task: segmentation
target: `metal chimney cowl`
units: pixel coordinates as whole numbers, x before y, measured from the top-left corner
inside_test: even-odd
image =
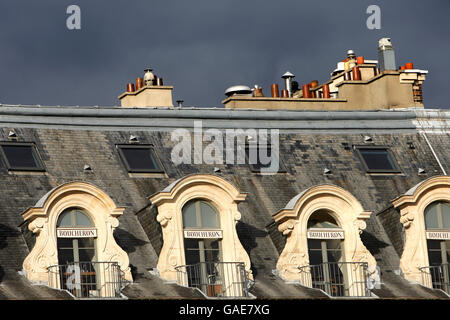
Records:
[[[283,78],[285,81],[286,90],[288,91],[288,96],[291,97],[292,97],[292,80],[295,76],[295,75],[288,71],[284,74],[283,74],[281,78]]]
[[[153,70],[149,68],[144,70],[145,71],[144,78],[144,84],[147,86],[151,86],[153,83],[154,78],[154,74],[151,71]]]

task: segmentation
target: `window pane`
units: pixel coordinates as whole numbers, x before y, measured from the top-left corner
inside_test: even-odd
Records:
[[[427,248],[430,250],[439,250],[439,252],[441,248],[440,244],[440,241],[438,240],[427,240]]]
[[[210,250],[218,250],[219,248],[219,240],[213,239],[205,239],[204,241],[205,245],[205,249]]]
[[[202,201],[200,204],[201,211],[202,227],[205,228],[219,228],[218,214],[217,213],[213,207],[207,203]]]
[[[199,240],[193,239],[184,239],[186,265],[196,264],[196,263],[200,262],[199,244]]]
[[[309,218],[307,227],[310,228],[339,228],[338,224],[337,223],[333,217],[325,210],[321,210],[314,212]]]
[[[445,249],[446,259],[445,263],[449,264],[450,262],[450,240],[446,240],[445,243]]]
[[[197,239],[191,239],[185,238],[184,241],[185,246],[186,250],[199,250],[199,243],[198,245],[199,240]]]
[[[322,252],[318,250],[309,250],[309,261],[310,265],[317,265],[322,263],[323,262],[322,257]]]
[[[202,241],[204,241],[205,251],[205,262],[216,262],[220,261],[219,241],[217,240],[206,240],[206,239]]]
[[[11,167],[14,168],[38,168],[40,167],[36,158],[33,152],[32,146],[5,145],[2,146],[2,147],[5,154]]]
[[[75,211],[76,225],[76,226],[81,227],[92,227],[93,225],[89,217],[84,213],[78,210],[79,211]]]
[[[446,229],[450,229],[450,204],[446,202],[441,202],[441,208],[443,224],[443,228]]]
[[[327,250],[327,254],[328,262],[339,262],[339,261],[341,257],[341,251],[339,250]]]
[[[429,262],[430,266],[434,266],[441,265],[442,263],[442,256],[440,251],[430,251],[428,252],[429,256]]]
[[[71,212],[69,211],[65,211],[58,217],[57,227],[72,227],[73,225],[72,221]]]
[[[338,262],[341,257],[341,247],[342,241],[340,240],[328,239],[326,240],[327,252],[328,262]]]
[[[93,238],[77,238],[78,240],[78,247],[81,248],[86,248],[93,249],[95,246],[94,241],[96,240]]]
[[[384,170],[391,171],[395,170],[395,166],[387,150],[385,149],[359,149],[359,150],[369,170]]]
[[[63,211],[58,218],[57,227],[91,227],[94,225],[93,224],[89,217],[88,217],[86,213],[82,212],[81,209],[71,208],[70,208]]]
[[[200,227],[197,221],[196,209],[195,202],[191,202],[189,203],[183,207],[183,224],[184,228],[195,228]]]
[[[429,260],[429,265],[432,266],[440,265],[443,263],[442,262],[441,241],[433,240],[427,240],[427,244]]]
[[[320,241],[322,240],[314,239],[308,239],[308,248],[311,249],[316,249],[320,250],[321,248],[321,243]]]
[[[94,260],[95,254],[95,250],[93,249],[79,249],[79,262],[89,262]]]
[[[58,264],[63,265],[71,263],[74,261],[73,250],[74,249],[58,249]]]
[[[73,239],[71,238],[57,238],[57,244],[58,248],[68,248],[72,249],[73,247]]]
[[[121,150],[125,158],[128,165],[131,170],[160,170],[160,169],[155,159],[151,148],[130,148],[122,147]]]
[[[438,221],[438,212],[437,210],[438,208],[436,203],[434,203],[430,205],[425,209],[425,221],[426,229],[437,229],[439,228]]]

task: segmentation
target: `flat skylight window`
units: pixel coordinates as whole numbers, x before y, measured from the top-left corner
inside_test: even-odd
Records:
[[[367,172],[382,173],[396,173],[400,171],[395,161],[388,148],[382,147],[373,147],[369,148],[365,147],[358,147],[357,149]]]
[[[162,166],[157,158],[154,150],[152,146],[134,145],[120,145],[118,147],[119,153],[129,173],[130,172],[141,172],[160,173],[164,172]]]
[[[5,163],[9,171],[10,170],[38,171],[44,171],[44,169],[38,155],[37,151],[33,143],[4,143],[0,144],[1,148],[1,152]]]

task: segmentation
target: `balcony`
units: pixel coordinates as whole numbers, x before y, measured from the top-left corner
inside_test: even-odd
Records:
[[[60,265],[56,265],[48,267],[49,275],[49,286],[58,289],[67,290],[75,297],[80,299],[93,298],[97,299],[108,298],[121,298],[120,292],[123,283],[122,274],[120,267],[117,262],[75,262],[72,264]]]
[[[450,271],[448,262],[447,264],[443,264],[436,266],[428,266],[419,268],[421,272],[422,276],[422,283],[429,288],[438,289],[442,290],[448,294],[450,294],[450,275],[449,271]]]
[[[367,273],[368,265],[364,262],[338,262],[334,263],[324,263],[317,265],[312,265],[299,267],[300,271],[300,280],[302,284],[308,287],[322,290],[333,297],[370,297],[370,291],[367,286],[368,271]]]
[[[175,268],[177,272],[177,281],[179,285],[195,288],[198,288],[202,293],[208,297],[227,298],[244,298],[249,296],[248,291],[248,285],[249,283],[244,263],[242,262],[201,262],[196,264],[179,266]]]

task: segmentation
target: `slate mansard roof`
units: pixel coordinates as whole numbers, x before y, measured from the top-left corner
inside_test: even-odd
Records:
[[[274,273],[279,255],[286,241],[276,227],[272,215],[286,206],[292,198],[309,188],[322,184],[331,184],[342,187],[356,197],[365,209],[373,212],[360,238],[376,259],[381,271],[382,288],[373,290],[378,297],[442,298],[444,293],[405,281],[398,272],[400,255],[403,249],[402,230],[398,212],[392,208],[391,201],[432,176],[448,174],[450,170],[450,111],[430,109],[416,109],[384,111],[326,111],[234,110],[219,108],[177,108],[57,107],[0,105],[0,141],[12,141],[8,137],[10,130],[15,132],[17,142],[34,142],[45,168],[45,173],[9,173],[4,163],[0,164],[1,189],[0,208],[0,299],[63,299],[70,298],[65,292],[31,284],[20,273],[23,262],[33,246],[34,237],[26,228],[20,213],[33,206],[56,186],[73,181],[85,181],[96,185],[109,195],[117,205],[126,208],[114,235],[117,242],[128,254],[134,281],[121,292],[129,298],[204,298],[197,291],[164,281],[151,271],[157,264],[162,244],[161,228],[156,220],[157,209],[148,200],[149,196],[163,190],[175,181],[188,175],[201,173],[216,174],[229,181],[249,196],[239,206],[242,217],[236,227],[240,240],[250,257],[255,281],[250,293],[259,298],[328,298],[320,291],[285,282]],[[280,159],[285,171],[274,175],[263,175],[252,172],[248,164],[239,165],[173,164],[170,157],[175,142],[171,141],[171,131],[177,128],[193,129],[195,121],[201,120],[203,128],[280,129]],[[149,176],[130,175],[121,161],[116,145],[129,143],[130,134],[138,137],[139,144],[152,144],[164,168],[165,175]],[[401,174],[381,175],[368,175],[359,158],[349,146],[364,145],[364,136],[370,136],[373,144],[389,147],[400,169]],[[323,175],[324,168],[331,169],[331,174]],[[91,171],[82,170],[86,164],[92,167]],[[419,175],[419,168],[426,170]]]

